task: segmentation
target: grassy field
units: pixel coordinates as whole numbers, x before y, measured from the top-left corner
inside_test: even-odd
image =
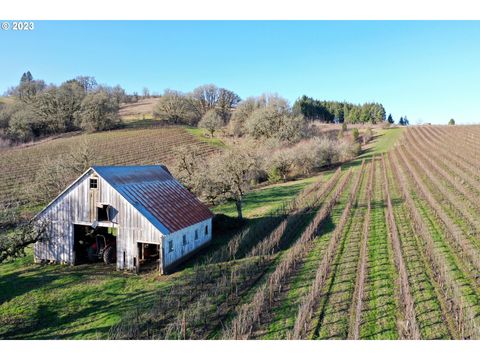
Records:
[[[120,320],[122,314],[141,305],[147,308],[151,306],[160,289],[171,286],[177,279],[188,273],[188,268],[169,276],[160,276],[154,273],[135,275],[118,272],[107,266],[101,264],[89,265],[82,265],[74,267],[57,265],[34,265],[30,249],[26,257],[0,266],[0,338],[25,338],[36,339],[59,338],[105,338],[111,326]],[[257,190],[246,197],[244,212],[245,217],[252,219],[273,210],[292,198],[307,185],[312,183],[315,178],[302,180]],[[215,213],[225,212],[230,215],[236,215],[233,203],[214,208]]]
[[[67,338],[71,339],[90,338],[104,338],[109,328],[119,320],[124,312],[140,303],[147,306],[152,304],[155,290],[167,284],[167,278],[159,278],[154,275],[140,276],[126,275],[101,265],[72,267],[62,266],[42,266],[34,265],[30,250],[27,257],[0,267],[0,338],[25,338],[36,339]]]
[[[186,130],[189,134],[193,135],[196,139],[200,141],[208,144],[212,146],[222,147],[226,147],[223,141],[219,138],[214,136],[213,138],[209,136],[209,135],[205,129],[203,129],[195,127],[187,127]]]
[[[403,133],[406,128],[399,127],[388,129],[382,129],[378,128],[374,129],[374,137],[376,140],[370,144],[366,146],[365,152],[361,158],[365,158],[384,153],[390,150],[398,140]]]
[[[36,265],[32,263],[32,255],[29,251],[27,257],[0,266],[0,338],[105,338],[111,326],[119,321],[122,315],[140,305],[147,307],[151,306],[159,292],[171,286],[189,273],[195,262],[189,263],[188,267],[170,276],[159,276],[154,273],[137,275],[126,274],[115,271],[111,268],[100,264],[74,267],[55,265]],[[301,190],[319,180],[327,179],[333,171],[327,171],[319,176],[258,189],[246,195],[244,209],[245,218],[258,219],[293,199]],[[214,212],[235,216],[235,208],[233,204],[225,204],[215,207]],[[226,237],[216,242],[225,243],[229,239]],[[325,242],[329,235],[324,235]]]
[[[479,227],[480,208],[474,199],[480,195],[480,176],[476,157],[465,157],[466,153],[480,153],[480,147],[474,140],[480,133],[479,127],[463,128],[420,127],[422,128],[377,130],[375,141],[360,158],[344,165],[339,173],[329,170],[314,177],[256,189],[246,196],[244,206],[246,222],[240,230],[225,231],[216,235],[211,246],[170,276],[159,276],[152,272],[138,275],[124,274],[103,265],[71,267],[56,265],[40,266],[31,263],[31,255],[0,266],[0,338],[209,338],[233,338],[275,339],[294,338],[325,339],[421,339],[479,338],[480,294],[478,279],[480,244],[475,232]],[[216,206],[215,212],[235,216],[235,208],[232,203]],[[463,182],[454,181],[463,170]],[[364,276],[358,275],[362,263]]]

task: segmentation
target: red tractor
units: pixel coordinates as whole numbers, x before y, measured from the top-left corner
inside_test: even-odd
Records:
[[[89,261],[92,262],[103,261],[107,264],[111,264],[116,262],[116,242],[114,237],[112,236],[98,234],[95,236],[95,240],[87,249],[87,256]]]

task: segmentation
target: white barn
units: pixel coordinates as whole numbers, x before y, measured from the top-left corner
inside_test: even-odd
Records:
[[[157,264],[161,273],[167,272],[209,242],[212,237],[212,212],[176,180],[164,166],[95,166],[89,169],[40,212],[35,219],[47,225],[47,240],[34,244],[34,257],[36,262],[49,261],[74,265],[88,261],[116,262],[117,268],[136,271],[149,262]]]

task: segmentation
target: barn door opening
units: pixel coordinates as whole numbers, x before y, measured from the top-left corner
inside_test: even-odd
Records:
[[[159,271],[160,261],[160,245],[154,244],[137,242],[138,250],[138,260],[139,258],[138,266],[139,272],[144,272]]]
[[[117,236],[115,228],[99,227],[94,228],[90,226],[80,225],[74,224],[74,241],[75,265],[87,263],[100,262],[107,264],[116,264],[116,240]]]

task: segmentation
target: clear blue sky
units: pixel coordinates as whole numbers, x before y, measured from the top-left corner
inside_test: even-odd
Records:
[[[480,22],[389,22],[385,21],[249,22],[166,21],[162,22],[107,21],[99,22],[37,22],[34,32],[0,31],[0,92],[17,83],[23,71],[30,70],[34,77],[58,84],[77,75],[92,75],[101,83],[112,85],[120,84],[130,92],[139,91],[146,85],[150,90],[160,93],[166,88],[188,91],[201,84],[212,83],[234,90],[242,97],[275,91],[292,102],[303,94],[325,100],[345,100],[357,103],[371,101],[381,102],[396,120],[402,115],[407,115],[411,122],[446,123],[452,117],[460,123],[480,123]]]

